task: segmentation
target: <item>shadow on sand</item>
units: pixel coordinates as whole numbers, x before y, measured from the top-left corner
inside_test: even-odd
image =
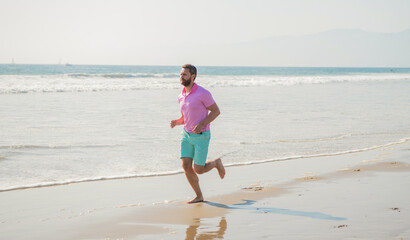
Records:
[[[242,200],[245,202],[239,204],[227,205],[219,203],[206,201],[204,203],[208,205],[220,208],[230,209],[234,209],[247,210],[257,213],[269,213],[286,215],[297,216],[307,217],[315,219],[319,219],[328,220],[338,221],[347,220],[347,218],[340,217],[336,217],[326,214],[318,212],[309,212],[301,211],[286,209],[266,207],[259,207],[251,206],[257,201],[249,200]]]

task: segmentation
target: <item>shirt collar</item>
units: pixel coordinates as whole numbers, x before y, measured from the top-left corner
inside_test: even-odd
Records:
[[[197,90],[198,86],[195,82],[192,87],[190,93],[189,91],[188,95],[191,94],[192,94]],[[182,95],[187,96],[186,93],[186,91],[185,86],[182,91]]]

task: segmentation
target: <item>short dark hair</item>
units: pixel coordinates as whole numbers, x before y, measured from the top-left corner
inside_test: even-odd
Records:
[[[194,81],[197,75],[197,70],[195,66],[191,64],[186,64],[182,66],[182,68],[187,69],[189,69],[189,71],[191,75],[195,74]]]

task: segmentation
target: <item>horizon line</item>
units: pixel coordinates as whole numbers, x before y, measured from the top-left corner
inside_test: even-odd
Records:
[[[291,66],[285,65],[287,66],[259,65],[204,65],[194,64],[195,66],[200,67],[239,67],[272,68],[410,68],[410,66],[406,67],[390,66]],[[183,65],[175,65],[171,64],[167,65],[158,64],[160,65],[144,64],[96,64],[82,63],[78,64],[66,63],[70,65],[63,64],[53,63],[0,63],[0,65],[11,65],[9,66],[18,65],[39,65],[60,66],[64,67],[81,66],[133,66],[156,67],[179,67]]]

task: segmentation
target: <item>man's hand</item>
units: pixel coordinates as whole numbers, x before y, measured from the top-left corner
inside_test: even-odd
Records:
[[[201,123],[199,123],[199,124],[193,127],[192,129],[194,133],[199,134],[203,131],[202,130],[205,126]]]
[[[170,125],[171,128],[174,128],[177,124],[177,120],[171,120]]]
[[[176,120],[171,120],[170,125],[171,128],[173,128],[177,125],[181,125],[184,124],[184,119],[182,115],[181,118],[180,118]]]

